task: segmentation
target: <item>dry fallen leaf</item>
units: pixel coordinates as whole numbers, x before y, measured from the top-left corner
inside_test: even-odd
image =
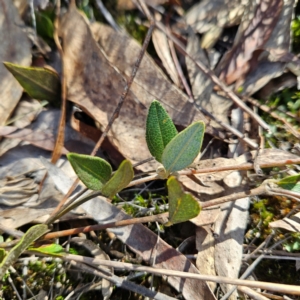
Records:
[[[177,70],[172,57],[170,50],[170,46],[166,35],[161,31],[157,29],[154,29],[152,36],[152,41],[154,45],[156,52],[170,77],[176,86],[179,86],[180,83]]]
[[[189,77],[196,106],[199,106],[205,109],[215,117],[219,120],[226,124],[229,124],[228,117],[228,111],[232,104],[231,100],[218,95],[213,92],[214,84],[208,76],[196,67],[195,63],[186,56],[186,63]],[[205,52],[200,46],[199,40],[195,33],[191,30],[189,30],[189,34],[187,48],[187,52],[197,61],[199,61],[207,67],[210,68],[210,64],[207,57]],[[212,125],[217,128],[222,128],[219,124],[214,121],[210,121]]]
[[[1,39],[0,48],[0,97],[1,101],[0,110],[0,125],[4,125],[9,118],[16,106],[22,94],[23,90],[22,88],[12,75],[8,72],[2,63],[4,61],[10,62],[24,66],[29,66],[31,62],[31,46],[25,34],[22,30],[22,26],[25,26],[19,15],[18,11],[11,0],[0,0],[0,41]]]
[[[208,226],[205,226],[201,227],[197,227],[196,230],[196,248],[198,252],[197,256],[196,265],[201,274],[214,275],[216,275],[214,256],[214,245],[215,243],[213,235],[211,230]],[[217,285],[215,282],[210,282],[208,283],[212,291],[214,291]]]
[[[94,35],[102,47],[106,46],[105,54],[93,38],[89,26],[73,6],[69,11],[64,17],[61,24],[60,31],[64,47],[64,62],[65,74],[68,91],[68,99],[76,103],[87,113],[101,124],[101,129],[105,128],[119,100],[125,85],[125,81],[120,71],[127,77],[131,71],[141,47],[133,40],[129,39],[126,35],[114,32],[109,28],[97,23],[92,25]],[[118,117],[115,121],[109,134],[109,139],[122,155],[135,163],[145,159],[151,156],[145,143],[145,122],[148,108],[151,102],[155,99],[162,101],[176,124],[187,126],[193,121],[206,119],[196,110],[193,104],[188,102],[188,98],[167,80],[165,76],[154,67],[153,60],[145,55],[131,90],[128,95]],[[154,169],[156,163],[140,165],[140,169],[145,170]],[[218,133],[208,126],[207,131]],[[73,27],[77,28],[76,33]],[[106,59],[109,54],[109,61]]]
[[[201,48],[211,48],[222,34],[223,28],[230,27],[239,24],[243,15],[246,3],[244,1],[236,0],[205,0],[195,5],[187,12],[186,16],[186,20],[187,24],[191,26],[195,31],[201,33],[205,33],[202,40]]]
[[[268,224],[272,228],[279,228],[284,229],[291,232],[300,232],[300,213],[298,213],[290,217],[286,217],[281,220],[274,221]]]
[[[237,87],[242,86],[243,83],[246,76],[250,70],[254,70],[257,66],[258,59],[266,43],[270,37],[281,12],[283,4],[283,0],[262,0],[256,5],[249,5],[249,9],[245,13],[243,17],[242,23],[240,26],[233,46],[223,57],[218,68],[220,72],[220,78],[225,81],[226,84],[231,84],[237,81]],[[254,16],[252,17],[253,12],[254,12]]]
[[[143,58],[141,64],[134,81],[131,90],[133,94],[138,98],[137,103],[143,107],[148,108],[151,102],[155,99],[162,103],[176,125],[180,125],[185,127],[191,124],[192,122],[201,120],[207,123],[206,119],[194,106],[194,104],[189,102],[189,98],[185,94],[169,81],[162,71],[158,68],[153,59],[146,53]],[[136,41],[125,34],[115,32],[111,27],[98,23],[94,23],[90,26],[95,39],[104,51],[109,61],[127,80],[130,78],[133,67],[140,52],[141,46]],[[207,125],[207,132],[211,134],[219,134],[212,128]]]
[[[280,61],[276,62],[272,57],[274,52],[282,54],[285,53],[289,53],[291,40],[290,29],[294,8],[294,4],[295,0],[283,0],[283,7],[279,16],[279,18],[274,28],[270,37],[266,43],[263,48],[266,50],[265,56],[269,56],[267,61],[266,58],[262,58],[259,63],[257,67],[248,74],[245,81],[243,85],[243,94],[248,95],[252,95],[261,88],[263,88],[271,79],[279,76],[283,73],[287,63]],[[281,81],[281,85],[277,83],[275,78],[274,83],[276,83],[277,90],[274,85],[272,93],[274,93],[280,90],[284,87],[290,87],[292,81],[285,82]],[[292,86],[296,85],[296,76],[294,76],[294,80],[292,82]],[[268,91],[268,94],[271,94],[271,91]],[[266,94],[266,90],[264,93]]]

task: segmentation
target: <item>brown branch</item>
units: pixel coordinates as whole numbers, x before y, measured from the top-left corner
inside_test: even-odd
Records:
[[[110,261],[96,258],[86,257],[70,254],[64,254],[61,258],[70,261],[72,260],[91,265],[95,267],[100,266],[112,267],[116,269],[126,270],[138,272],[145,272],[161,276],[176,276],[182,278],[190,278],[198,280],[206,281],[210,281],[219,283],[232,284],[240,286],[245,286],[253,288],[258,288],[275,292],[294,295],[300,295],[300,286],[296,285],[290,285],[274,283],[260,281],[246,280],[228,278],[228,277],[208,275],[197,274],[188,272],[150,267],[131,264],[122,262]]]

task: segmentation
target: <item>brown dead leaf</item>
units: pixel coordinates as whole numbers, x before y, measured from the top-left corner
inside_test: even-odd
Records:
[[[29,4],[27,0],[13,0],[14,5],[15,5],[18,10],[20,16],[24,15],[23,14],[27,9]]]
[[[289,217],[286,217],[281,220],[279,220],[269,223],[269,226],[272,228],[279,228],[284,229],[291,232],[300,232],[300,213],[298,213],[294,215],[288,218]]]
[[[193,94],[195,101],[195,105],[201,107],[205,109],[209,112],[215,117],[224,123],[228,125],[228,111],[232,104],[231,100],[213,93],[213,88],[214,84],[208,76],[196,67],[195,63],[186,56],[186,63],[189,77],[192,88]],[[210,68],[208,59],[204,51],[200,46],[199,39],[193,31],[189,29],[189,34],[187,48],[187,52],[197,61],[199,61],[207,67]],[[219,124],[214,121],[210,121],[212,125],[217,128],[222,128]]]
[[[19,140],[28,142],[38,147],[46,150],[53,151],[55,143],[55,139],[52,133],[52,132],[44,130],[42,131],[38,131],[40,130],[32,131],[34,130],[28,128],[22,129],[12,126],[3,126],[1,127],[0,128],[0,136],[13,139],[19,139]],[[67,154],[68,152],[64,147],[63,150],[63,154]],[[6,152],[9,149],[5,148]],[[1,156],[3,153],[3,151],[1,151]]]
[[[134,95],[138,98],[138,102],[143,107],[148,108],[153,99],[160,101],[168,112],[176,125],[180,125],[185,127],[189,125],[194,121],[201,120],[207,123],[205,117],[194,107],[193,103],[190,103],[188,97],[174,85],[170,83],[166,76],[157,66],[152,58],[146,53],[143,58],[141,64],[134,81],[131,90]],[[110,63],[128,80],[131,75],[132,69],[140,52],[141,47],[136,41],[125,34],[115,32],[111,27],[98,23],[94,23],[90,26],[95,39],[104,51]],[[211,134],[219,134],[208,125],[207,132]]]
[[[228,195],[231,191],[227,189],[232,185],[226,177],[235,171],[230,170],[226,171],[222,171],[213,173],[195,174],[193,179],[181,175],[179,178],[184,187],[193,192],[200,195],[201,202],[202,201],[210,200],[226,190]],[[286,161],[299,158],[298,156],[287,151],[276,149],[265,149],[261,151],[256,159],[257,151],[252,151],[244,154],[236,158],[223,158],[221,157],[213,159],[202,160],[192,166],[198,170],[209,168],[215,168],[219,167],[243,165],[245,163],[250,162],[254,162],[255,158],[257,164],[270,163],[278,161]]]
[[[216,218],[214,213],[211,217],[211,221],[215,221],[214,224],[215,241],[214,258],[215,268],[218,275],[233,278],[237,278],[239,272],[242,259],[242,243],[244,236],[244,232],[247,222],[249,199],[245,198],[233,202],[224,204],[220,208],[220,212]],[[204,201],[238,192],[244,191],[247,186],[240,173],[236,171],[223,171],[214,173],[200,174],[195,174],[193,180],[187,177],[181,176],[179,178],[183,185],[191,191],[198,194],[199,200]],[[218,167],[242,165],[248,162],[253,162],[256,156],[256,150],[231,159],[219,158],[200,161],[195,167],[200,170],[207,168]],[[286,151],[275,149],[265,149],[259,153],[256,162],[257,164],[268,163],[272,161],[285,160],[297,158],[297,156]],[[228,291],[232,287],[229,285],[221,285],[224,292]],[[199,215],[199,222],[196,217],[196,224],[206,220],[201,220],[202,211]],[[237,295],[235,292],[230,299],[236,299]],[[205,264],[209,258],[205,256],[202,260],[206,259]],[[208,261],[208,268],[211,266]]]
[[[22,88],[12,75],[8,72],[2,63],[4,61],[10,62],[24,66],[29,66],[31,62],[31,53],[30,44],[26,36],[22,31],[23,21],[20,19],[18,11],[11,0],[0,0],[0,63],[0,97],[1,101],[0,108],[0,125],[4,125],[14,110],[22,94],[23,90]]]
[[[203,209],[199,215],[198,213],[198,216],[194,218],[189,220],[191,222],[197,226],[199,227],[209,225],[214,223],[218,217],[220,212],[220,208],[218,207],[212,207],[204,209]]]
[[[280,13],[279,18],[271,35],[264,47],[264,49],[268,51],[271,49],[273,49],[279,52],[285,52],[285,53],[289,51],[291,43],[291,31],[290,29],[293,16],[295,0],[283,0],[283,6]]]
[[[154,45],[157,54],[161,60],[163,65],[165,68],[170,77],[176,86],[179,86],[180,82],[178,76],[177,70],[171,55],[170,48],[167,37],[163,32],[157,29],[154,29],[152,36],[152,41]]]
[[[37,118],[29,127],[22,129],[12,126],[0,126],[0,136],[7,137],[0,142],[0,157],[9,150],[17,146],[21,140],[23,144],[30,143],[42,149],[52,151],[54,147],[60,112],[58,109],[49,109],[46,111],[42,111]],[[85,154],[87,154],[91,152],[95,144],[94,142],[78,133],[67,124],[65,136],[65,146],[63,150],[64,155],[70,151]]]
[[[260,61],[257,67],[248,74],[243,86],[243,90],[242,94],[247,95],[252,95],[267,84],[273,78],[276,78],[282,74],[288,61],[282,61],[283,56],[289,53],[291,40],[290,33],[290,29],[294,6],[294,0],[284,0],[282,10],[270,37],[264,46],[265,52],[260,58]],[[276,79],[274,79],[272,94],[282,89],[282,82],[280,86]],[[296,85],[296,81],[294,77],[294,85]],[[288,87],[290,82],[285,86]],[[278,89],[274,88],[278,85]],[[266,94],[266,87],[264,94]]]
[[[261,0],[257,6],[251,5],[245,13],[237,34],[233,47],[222,59],[219,66],[220,74],[220,78],[226,82],[226,84],[231,84],[236,81],[239,81],[238,86],[241,86],[248,72],[256,68],[259,56],[263,50],[262,50],[270,37],[281,12],[283,4],[283,0]],[[252,18],[253,8],[254,10],[254,15]]]
[[[17,188],[10,192],[10,194],[4,193],[3,196],[17,196],[18,199],[10,197],[4,197],[4,200],[9,200],[9,202],[4,202],[0,203],[0,223],[11,228],[17,228],[39,218],[43,217],[42,222],[45,221],[53,210],[58,204],[62,196],[53,183],[52,179],[48,178],[43,185],[42,190],[37,191],[37,187],[44,176],[46,171],[44,166],[41,162],[40,157],[44,157],[50,160],[51,153],[42,149],[29,145],[14,147],[9,151],[0,157],[0,180],[3,187],[13,186]],[[72,182],[76,177],[72,168],[66,158],[61,158],[58,163],[66,174],[65,176]],[[70,213],[65,219],[71,218],[75,219],[80,216]],[[11,207],[15,200],[23,203],[17,207]],[[20,191],[20,185],[23,185],[23,189]],[[59,184],[63,184],[62,179]]]
[[[197,227],[196,230],[196,248],[198,251],[196,263],[196,265],[201,274],[213,275],[214,277],[216,274],[215,268],[214,253],[214,246],[215,242],[211,230],[208,226],[204,226],[202,227]],[[214,282],[210,282],[208,283],[212,291],[214,291],[217,285],[218,284]]]
[[[215,265],[216,271],[219,276],[223,276],[231,278],[238,278],[242,260],[244,235],[248,219],[248,213],[250,198],[244,198],[236,201],[227,203],[222,205],[220,214],[215,225],[215,232],[217,236],[215,240]],[[228,284],[221,284],[221,287],[224,293],[228,292],[233,286]],[[228,299],[232,300],[237,299],[237,294],[235,291]],[[244,187],[244,185],[240,185]]]
[[[120,73],[125,73],[126,78],[131,71],[140,49],[137,43],[123,34],[116,33],[109,28],[97,23],[92,24],[93,32],[101,46],[105,47],[104,52],[95,41],[87,24],[74,7],[70,7],[69,11],[64,17],[61,24],[60,31],[64,47],[64,64],[68,93],[68,99],[76,103],[87,113],[100,123],[103,129],[107,126],[108,121],[116,107],[125,85],[124,77]],[[153,66],[153,61],[145,55],[135,81],[118,117],[115,121],[109,134],[109,139],[122,155],[135,163],[151,156],[145,143],[145,121],[148,108],[153,99],[157,99],[162,101],[175,122],[185,126],[196,120],[204,120],[203,116],[194,108],[193,104],[188,102],[187,97],[174,86],[167,81],[166,77]],[[156,164],[149,164],[140,166],[144,170],[153,169]]]
[[[196,32],[201,33],[205,33],[202,40],[201,47],[207,49],[212,47],[218,39],[222,33],[224,28],[232,26],[239,24],[243,15],[245,9],[245,5],[243,1],[237,0],[205,0],[195,5],[187,12],[186,16],[186,20],[187,24],[191,26]]]

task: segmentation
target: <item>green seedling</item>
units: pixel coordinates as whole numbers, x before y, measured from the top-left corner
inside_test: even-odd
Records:
[[[157,161],[162,163],[159,173],[159,178],[168,178],[170,174],[188,167],[192,163],[199,153],[201,148],[205,130],[205,126],[203,122],[195,122],[178,134],[175,126],[165,110],[159,102],[154,100],[150,106],[146,122],[146,140],[150,153],[154,156]],[[111,199],[120,191],[128,186],[134,175],[132,164],[127,160],[123,161],[116,172],[112,176],[112,170],[110,164],[101,158],[73,153],[69,153],[67,156],[74,170],[82,182],[90,189],[101,192],[101,194]],[[169,225],[191,219],[198,215],[200,211],[200,207],[198,203],[191,194],[184,192],[175,177],[171,176],[168,181],[169,205],[169,212],[170,216]]]

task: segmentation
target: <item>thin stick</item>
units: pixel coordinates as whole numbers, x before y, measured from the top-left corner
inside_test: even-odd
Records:
[[[66,81],[64,63],[63,65],[64,59],[64,55],[62,47],[58,36],[60,12],[60,7],[61,5],[60,0],[58,0],[56,4],[56,16],[54,24],[55,29],[53,38],[54,36],[55,43],[60,54],[62,61],[62,75],[61,84],[62,88],[61,93],[61,112],[59,124],[59,128],[54,149],[52,155],[51,159],[51,163],[55,164],[60,157],[62,148],[64,143],[65,131],[66,116],[67,94],[67,88]],[[62,199],[58,205],[54,210],[51,215],[55,214],[65,203],[72,192],[72,191]],[[70,5],[74,5],[73,1]],[[46,224],[50,224],[47,221]],[[42,180],[44,181],[46,177]]]
[[[184,278],[189,278],[199,280],[210,281],[220,283],[231,284],[251,287],[256,288],[265,289],[271,291],[295,295],[300,295],[300,286],[273,283],[267,282],[247,280],[235,279],[219,276],[197,274],[188,272],[184,272],[173,270],[163,269],[143,266],[120,262],[106,260],[88,257],[83,257],[76,255],[69,254],[65,254],[62,258],[68,260],[68,261],[72,260],[86,263],[93,266],[103,266],[112,267],[118,269],[133,271],[138,271],[151,273],[156,275],[165,276],[174,276]]]
[[[152,22],[148,31],[141,50],[138,58],[136,62],[135,63],[131,76],[125,87],[118,104],[108,124],[105,129],[91,154],[93,156],[96,154],[107,135],[112,126],[113,123],[118,117],[121,109],[133,82],[140,65],[142,59],[150,41],[155,26],[154,22]]]
[[[99,9],[106,20],[115,31],[120,32],[121,30],[117,23],[115,21],[110,13],[106,8],[101,0],[95,0],[96,5],[98,9]]]
[[[91,267],[87,265],[83,262],[76,261],[74,260],[70,260],[71,266],[75,267],[81,271],[86,272],[105,279],[111,282],[115,285],[124,288],[133,292],[136,293],[143,295],[145,297],[158,300],[176,300],[176,298],[170,297],[166,295],[159,292],[152,291],[149,289],[145,287],[126,280],[113,274],[107,272],[107,270],[103,270],[101,267],[97,266],[96,270],[94,267],[96,266]]]
[[[146,15],[149,20],[153,23],[154,21],[156,26],[161,30],[177,45],[179,50],[185,55],[189,57],[197,66],[200,70],[204,72],[210,79],[224,91],[229,98],[230,98],[240,107],[246,112],[255,120],[266,130],[269,132],[271,132],[269,125],[267,124],[257,115],[246,105],[244,103],[232,90],[228,87],[215,75],[213,71],[208,68],[202,63],[195,60],[190,54],[186,52],[184,45],[175,37],[170,33],[168,31],[162,23],[153,19],[149,10],[147,6],[143,2],[143,0],[138,0],[138,1]]]
[[[300,118],[296,115],[290,112],[286,111],[283,110],[279,108],[275,108],[273,109],[264,104],[262,104],[257,100],[251,97],[244,97],[246,101],[248,101],[252,104],[256,106],[262,110],[266,112],[271,114],[274,118],[278,118],[280,121],[281,117],[274,111],[278,110],[277,111],[284,113],[284,114],[293,118],[299,122],[300,122]],[[273,114],[274,112],[274,116]]]
[[[253,272],[255,268],[266,255],[263,253],[257,258],[255,260],[246,270],[242,275],[240,278],[243,279],[247,278]],[[227,300],[230,295],[234,292],[237,287],[234,287],[226,293],[221,299],[222,300]],[[287,237],[277,242],[273,245],[270,248],[270,250],[275,248],[282,243],[291,237]],[[274,234],[272,234],[268,236],[266,240],[266,244],[268,244],[270,241],[273,235]]]
[[[141,50],[138,58],[135,64],[130,78],[125,87],[118,104],[112,116],[109,121],[109,122],[97,143],[96,144],[91,154],[93,157],[97,153],[108,133],[111,128],[113,123],[118,117],[121,109],[130,89],[132,84],[140,65],[142,59],[150,41],[155,25],[152,23],[148,31]],[[75,189],[79,181],[77,178],[68,192],[65,196],[62,202],[64,203]],[[46,222],[46,224],[50,224],[56,219],[56,215],[58,211],[62,205],[59,205],[54,211]]]
[[[187,94],[191,100],[193,102],[194,102],[194,98],[191,90],[184,75],[180,64],[177,57],[174,45],[174,43],[169,39],[168,38],[168,42],[172,58],[178,73],[180,79],[185,89]],[[167,29],[170,32],[169,26]]]
[[[247,97],[246,100],[250,102],[252,104],[256,106],[265,112],[269,113],[272,117],[282,122],[291,132],[296,138],[300,139],[300,133],[293,127],[294,126],[282,117],[277,114],[277,113],[273,111],[266,105],[261,104],[256,100],[250,97]],[[299,122],[299,118],[295,118],[298,120]]]
[[[84,233],[89,232],[95,230],[101,230],[105,229],[142,223],[154,222],[158,221],[164,223],[165,219],[169,217],[169,213],[165,212],[160,214],[138,218],[121,220],[108,223],[88,226],[55,232],[48,233],[41,238],[46,239],[51,239],[80,233]],[[212,206],[216,206],[224,203],[251,196],[255,196],[265,194],[269,195],[272,191],[267,182],[257,188],[244,192],[237,193],[222,197],[212,200],[201,203],[201,209],[207,208]],[[94,194],[88,198],[83,199],[79,202],[84,202],[91,198],[95,197],[95,194]],[[61,212],[65,214],[65,211]],[[78,204],[77,202],[73,205]]]

